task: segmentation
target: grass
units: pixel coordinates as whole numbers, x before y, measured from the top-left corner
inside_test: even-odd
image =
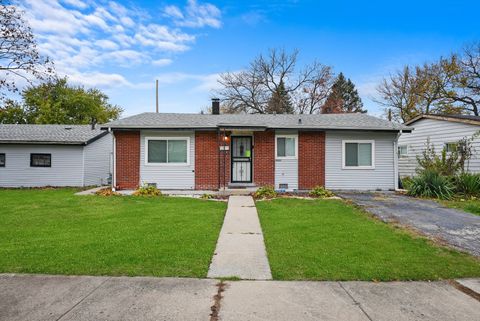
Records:
[[[35,273],[79,275],[138,275],[161,276],[205,277],[213,254],[226,207],[225,203],[192,199],[163,197],[158,198],[138,197],[128,197],[74,196],[75,189],[52,189],[48,190],[0,190],[0,272]]]
[[[458,209],[480,216],[480,200],[478,199],[454,199],[456,200],[441,201],[441,204],[448,207]]]
[[[432,280],[463,277],[480,277],[480,260],[459,252],[436,246],[426,239],[397,227],[378,221],[357,209],[339,200],[316,200],[278,199],[271,201],[256,202],[258,209],[273,277],[280,280],[376,280],[380,281],[401,280]]]

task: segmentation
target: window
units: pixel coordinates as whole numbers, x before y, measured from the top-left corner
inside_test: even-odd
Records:
[[[455,142],[448,142],[450,143],[445,143],[444,149],[445,147],[446,152],[453,152],[457,150],[457,143]]]
[[[189,155],[189,138],[146,138],[146,164],[173,164],[184,165],[189,163],[188,159]]]
[[[399,145],[398,148],[398,153],[399,157],[406,157],[408,153],[408,146],[406,145]]]
[[[30,154],[30,166],[33,167],[51,167],[51,154]]]
[[[296,152],[297,148],[296,143],[296,136],[277,136],[276,141],[276,152],[277,158],[295,158],[297,153]]]
[[[343,168],[374,169],[374,141],[343,141]]]
[[[0,167],[5,167],[6,161],[6,157],[5,153],[0,153]]]

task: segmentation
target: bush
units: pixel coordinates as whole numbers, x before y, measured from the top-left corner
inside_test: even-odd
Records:
[[[155,186],[151,185],[146,185],[137,189],[133,194],[135,196],[160,196],[161,194],[160,190],[158,190]]]
[[[412,182],[413,181],[412,177],[408,176],[403,178],[402,177],[401,181],[403,188],[403,189],[408,190],[411,188]]]
[[[278,195],[273,186],[263,186],[259,188],[253,195],[255,199],[269,199],[274,198]]]
[[[204,194],[203,194],[199,197],[202,199],[213,199],[214,197],[214,195],[206,193]]]
[[[425,170],[418,176],[413,178],[411,184],[408,194],[413,196],[424,197],[430,197],[442,199],[449,199],[453,196],[455,189],[453,184],[450,178],[445,176],[440,175],[438,172],[430,170]]]
[[[478,174],[462,173],[455,178],[455,182],[456,188],[457,193],[467,196],[475,196],[480,194],[480,177]]]
[[[334,193],[327,189],[323,186],[315,186],[309,193],[310,197],[323,198],[333,197],[334,195]]]
[[[95,192],[96,195],[103,196],[115,196],[120,195],[120,194],[114,191],[110,188],[102,188]]]

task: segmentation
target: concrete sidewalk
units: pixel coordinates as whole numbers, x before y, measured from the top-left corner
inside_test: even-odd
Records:
[[[234,320],[315,321],[319,320],[400,321],[420,320],[435,321],[463,321],[480,320],[480,302],[446,282],[318,282],[274,281],[226,281],[220,300],[214,298],[219,289],[217,280],[205,279],[130,277],[52,276],[0,274],[0,320],[17,321],[65,321],[162,320],[166,321],[181,320]],[[459,280],[459,282],[480,289],[480,279]],[[218,312],[218,316],[211,317],[213,305]]]
[[[242,279],[261,280],[266,280],[272,278],[264,243],[263,235],[254,201],[251,196],[230,196],[227,211],[217,244],[215,252],[208,273],[208,277],[213,278],[237,277]]]

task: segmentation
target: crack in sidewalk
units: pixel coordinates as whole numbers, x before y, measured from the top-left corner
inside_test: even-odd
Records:
[[[211,307],[210,321],[218,321],[219,319],[219,314],[221,306],[221,301],[223,297],[222,294],[225,290],[227,285],[222,279],[220,282],[216,284],[217,289],[217,293],[214,296],[214,303]]]
[[[355,299],[350,293],[343,285],[341,282],[337,282],[339,285],[352,300],[357,307],[361,310],[368,319],[368,320],[373,321],[373,320],[363,308],[361,305],[361,303],[355,300]]]
[[[80,300],[65,312],[59,317],[54,321],[58,321],[62,319],[63,318],[76,307],[81,304],[84,300],[90,296],[97,290],[102,286],[109,280],[112,278],[110,277],[108,277],[102,282],[92,290]]]
[[[463,285],[457,281],[455,280],[448,280],[447,282],[452,286],[461,292],[473,298],[478,301],[480,301],[480,293],[478,293],[470,288]]]

